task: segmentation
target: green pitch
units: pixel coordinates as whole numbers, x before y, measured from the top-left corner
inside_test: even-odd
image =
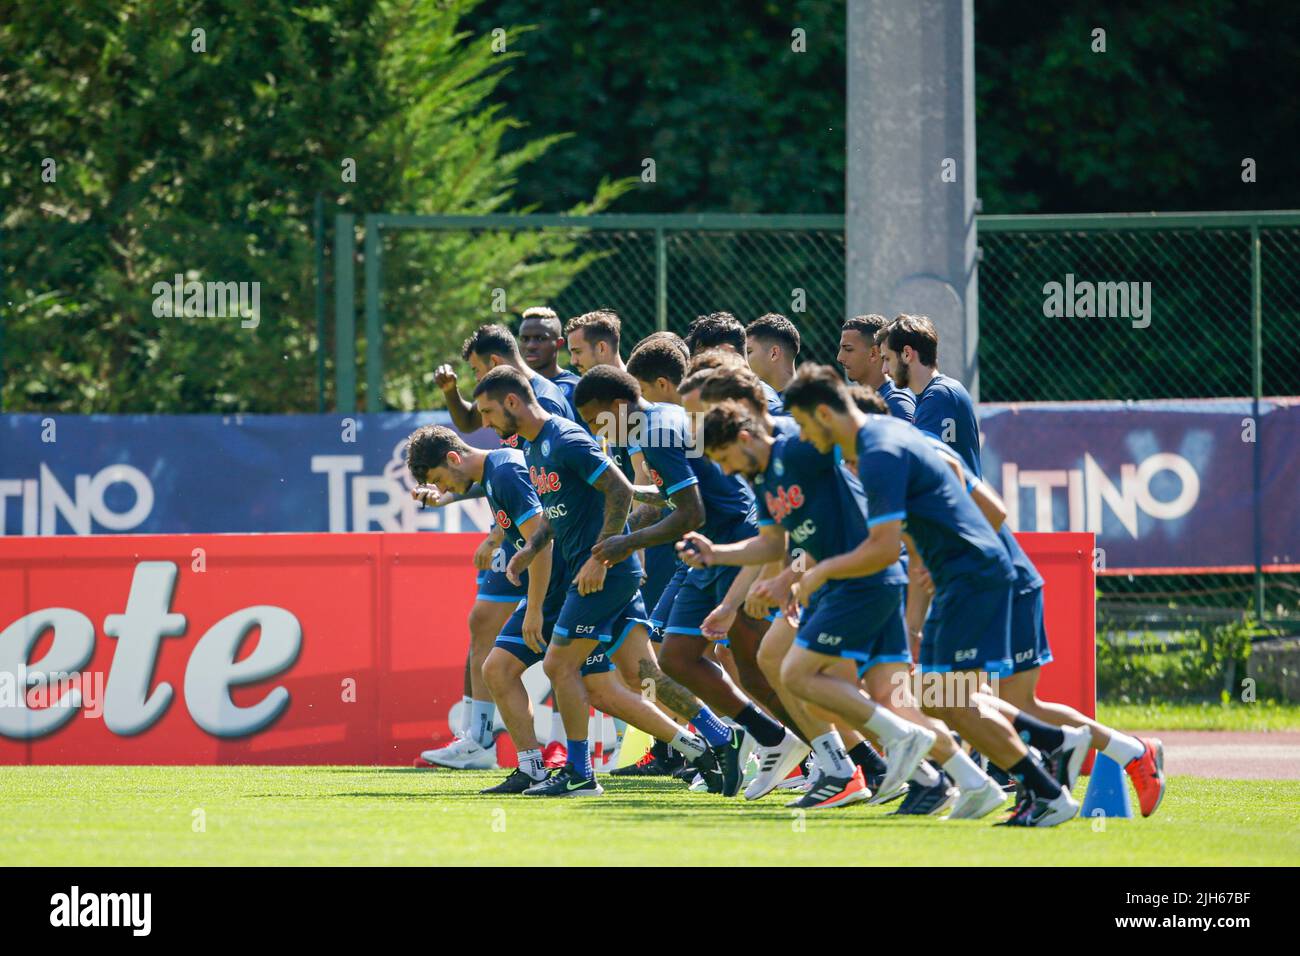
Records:
[[[948,823],[928,818],[889,818],[889,807],[854,807],[795,816],[778,794],[753,804],[688,792],[675,781],[604,780],[605,797],[546,801],[478,796],[477,791],[505,774],[385,768],[173,767],[2,767],[0,776],[0,865],[422,865],[455,864],[555,865],[912,865],[1229,865],[1294,864],[1300,857],[1300,781],[1235,781],[1174,777],[1160,811],[1152,819],[1108,820],[1103,831],[1080,819],[1051,831],[994,829],[990,821]]]

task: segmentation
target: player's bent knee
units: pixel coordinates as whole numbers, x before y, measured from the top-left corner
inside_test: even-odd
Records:
[[[521,677],[523,670],[522,663],[511,654],[498,648],[494,648],[488,655],[483,665],[483,676],[490,689],[495,693],[502,688],[506,687]]]

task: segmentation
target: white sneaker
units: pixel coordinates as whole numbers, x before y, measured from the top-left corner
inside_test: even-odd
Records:
[[[907,794],[910,790],[909,784],[908,780],[903,780],[894,789],[890,790],[881,789],[867,801],[869,805],[877,805],[884,804]]]
[[[1092,745],[1092,731],[1087,727],[1061,727],[1065,740],[1062,746],[1052,753],[1043,761],[1067,793],[1072,792],[1083,763]]]
[[[688,791],[693,792],[699,792],[708,790],[708,786],[703,776],[697,773],[692,782],[688,788]]]
[[[484,770],[497,769],[495,742],[486,749],[469,737],[460,737],[445,747],[421,752],[421,759],[432,765],[456,769],[467,769]]]
[[[746,789],[744,795],[747,800],[757,800],[769,793],[781,783],[791,771],[803,761],[811,751],[807,745],[787,729],[783,740],[773,748],[758,748],[759,771]]]
[[[878,793],[892,793],[901,785],[905,785],[922,761],[926,758],[936,739],[935,733],[925,728],[914,725],[903,739],[892,745],[888,746],[886,756],[887,771],[878,789]]]
[[[1022,804],[1017,813],[999,825],[1003,826],[1052,827],[1068,821],[1079,813],[1080,805],[1072,797],[1068,791],[1062,790],[1062,794],[1050,802],[1037,798],[1032,798]]]
[[[950,814],[945,819],[951,820],[960,819],[979,819],[991,813],[1006,803],[1009,797],[993,779],[988,777],[980,787],[962,791]]]

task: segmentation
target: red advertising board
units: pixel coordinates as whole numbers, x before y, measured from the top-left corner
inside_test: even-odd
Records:
[[[467,638],[466,619],[476,592],[470,560],[478,534],[373,534],[196,535],[0,538],[0,764],[406,764],[435,737],[447,735],[447,712],[460,699]],[[1046,616],[1056,662],[1043,671],[1043,694],[1094,714],[1094,594],[1091,534],[1024,534],[1019,537],[1047,581]]]

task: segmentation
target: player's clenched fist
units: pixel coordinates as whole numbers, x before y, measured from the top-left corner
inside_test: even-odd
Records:
[[[695,568],[705,568],[710,566],[710,562],[713,555],[712,542],[707,538],[695,532],[688,532],[676,545],[676,549],[681,560],[689,566]]]
[[[490,570],[492,566],[493,555],[497,547],[496,543],[490,535],[482,541],[474,553],[473,558],[473,562],[474,566],[477,570],[484,571]]]
[[[589,558],[582,567],[574,580],[579,594],[583,596],[600,591],[604,586],[607,568],[605,564],[595,558]]]
[[[447,503],[450,496],[444,493],[434,485],[419,485],[411,491],[412,498],[423,506],[427,505],[437,507]]]
[[[455,389],[457,385],[457,375],[453,367],[449,364],[442,364],[436,368],[434,373],[435,383],[438,387],[445,391],[449,391]]]

